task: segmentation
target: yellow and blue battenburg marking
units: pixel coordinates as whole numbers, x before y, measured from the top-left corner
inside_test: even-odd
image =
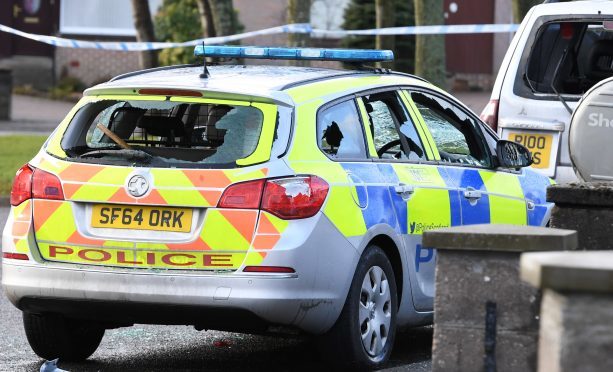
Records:
[[[550,181],[532,172],[523,170],[521,174],[496,172],[487,170],[462,167],[410,164],[365,163],[345,162],[340,164],[347,174],[355,198],[356,206],[346,206],[345,213],[360,213],[367,230],[378,224],[387,224],[400,234],[420,234],[426,230],[439,227],[479,224],[497,223],[539,226],[543,224],[551,206],[546,202],[545,190]],[[393,188],[400,184],[413,185],[415,188],[411,197],[407,201]],[[473,189],[482,193],[477,202],[472,202],[461,193],[467,189]],[[531,211],[526,208],[526,201],[531,201],[536,205]]]
[[[461,223],[465,225],[474,224],[486,224],[490,223],[490,203],[488,194],[483,194],[477,203],[471,205],[469,200],[460,195],[458,189],[464,189],[471,187],[479,191],[486,191],[484,183],[478,170],[457,167],[444,167],[444,169],[438,168],[448,186],[455,189],[449,191],[450,195],[450,199],[460,199]]]
[[[526,199],[534,203],[534,209],[528,211],[528,225],[539,226],[546,225],[548,216],[551,210],[552,203],[547,202],[546,194],[546,190],[553,182],[553,180],[541,176],[533,171],[524,171],[517,177],[520,183]]]

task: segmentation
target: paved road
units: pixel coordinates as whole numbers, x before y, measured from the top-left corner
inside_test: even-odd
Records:
[[[41,134],[49,134],[59,124],[74,105],[74,103],[59,101],[21,95],[12,95],[11,104],[11,121],[0,121],[0,135],[19,133],[30,134],[34,133]]]
[[[327,370],[326,365],[317,360],[313,343],[309,340],[303,338],[256,336],[213,331],[199,332],[190,327],[182,326],[158,326],[139,325],[132,327],[107,331],[101,345],[95,354],[86,363],[60,363],[61,368],[71,371],[204,371],[263,370],[273,371],[300,370]],[[4,295],[0,295],[0,371],[38,371],[42,362],[29,348],[21,323],[21,313],[11,305]],[[430,355],[432,334],[432,328],[420,328],[399,334],[390,365],[389,371],[408,371],[425,372],[431,369]],[[0,226],[3,227],[8,213],[8,208],[0,206]]]
[[[490,96],[490,92],[452,92],[452,96],[453,95],[472,110],[478,115],[480,115],[482,111],[488,103]]]

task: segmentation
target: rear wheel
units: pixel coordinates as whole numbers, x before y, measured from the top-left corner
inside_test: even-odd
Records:
[[[39,357],[50,360],[57,358],[66,361],[80,361],[86,359],[95,352],[101,341],[105,333],[105,329],[79,320],[69,320],[59,315],[49,314],[35,314],[24,312],[23,317],[24,327],[28,341],[32,349]]]
[[[396,331],[397,297],[396,286],[393,269],[388,258],[381,248],[373,245],[367,248],[362,256],[354,275],[347,299],[340,316],[336,323],[328,333],[323,336],[322,346],[324,355],[332,362],[356,368],[379,368],[388,360],[392,350]]]

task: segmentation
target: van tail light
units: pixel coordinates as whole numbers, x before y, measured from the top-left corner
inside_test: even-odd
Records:
[[[13,184],[10,196],[10,203],[12,206],[16,206],[20,204],[24,201],[30,199],[32,196],[31,192],[32,188],[32,180],[33,170],[30,166],[26,164],[17,171]]]
[[[298,176],[287,178],[250,181],[231,185],[224,192],[218,204],[218,208],[262,209],[283,219],[298,219],[312,217],[322,208],[330,186],[322,179],[316,176]]]
[[[497,132],[498,124],[499,100],[492,99],[494,100],[490,100],[482,112],[480,116],[481,120],[485,122],[491,128]]]
[[[11,205],[16,206],[20,204],[24,201],[32,198],[41,199],[64,200],[63,190],[59,178],[52,174],[39,169],[33,168],[26,164],[18,170],[12,188],[10,201]]]
[[[39,169],[35,169],[32,180],[32,197],[35,199],[41,199],[64,200],[64,196],[61,182],[57,176]]]

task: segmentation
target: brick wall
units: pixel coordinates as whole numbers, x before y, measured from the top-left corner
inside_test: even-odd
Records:
[[[55,57],[55,74],[58,79],[64,76],[69,76],[77,78],[83,81],[88,86],[108,79],[114,76],[139,69],[138,52],[111,51],[88,49],[56,48]]]

